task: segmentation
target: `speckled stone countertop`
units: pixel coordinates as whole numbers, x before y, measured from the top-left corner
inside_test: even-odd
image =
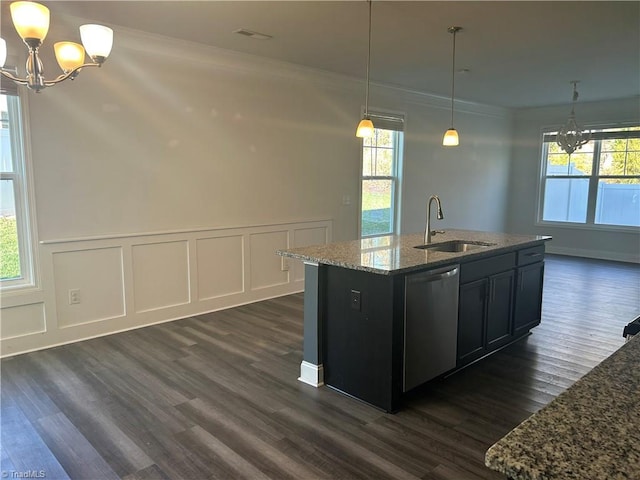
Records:
[[[530,417],[490,448],[486,453],[485,462],[488,467],[502,473],[515,480],[595,480],[640,479],[640,367],[640,335],[637,335],[541,410]]]
[[[456,240],[491,243],[493,245],[465,252],[443,252],[413,248],[424,243],[424,234],[392,235],[357,240],[276,251],[279,255],[316,263],[332,265],[379,274],[396,274],[418,269],[427,266],[434,266],[452,263],[471,257],[477,258],[536,245],[552,238],[548,236],[519,235],[500,233],[460,230],[448,230],[443,234],[438,234],[431,239],[433,244]]]

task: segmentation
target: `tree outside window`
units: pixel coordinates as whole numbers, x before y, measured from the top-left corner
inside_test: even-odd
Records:
[[[361,188],[361,215],[360,219],[361,229],[361,237],[368,237],[395,233],[397,228],[399,180],[403,132],[392,128],[375,128],[373,137],[364,139],[362,151]],[[396,127],[392,123],[390,127]]]
[[[1,121],[0,138],[0,288],[6,288],[31,284],[33,280],[30,247],[29,224],[27,210],[27,190],[25,156],[24,155],[22,121],[20,115],[20,98],[16,95],[10,95],[0,94],[0,117]]]

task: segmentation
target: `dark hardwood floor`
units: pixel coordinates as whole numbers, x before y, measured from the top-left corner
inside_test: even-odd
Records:
[[[623,344],[622,327],[640,314],[640,266],[549,255],[546,264],[542,324],[524,339],[450,377],[427,384],[408,397],[405,408],[392,416],[326,388],[315,389],[297,381],[301,359],[303,296],[294,295],[6,359],[1,363],[1,477],[58,479],[201,479],[212,478],[281,479],[412,478],[462,480],[503,478],[483,466],[484,451],[534,411],[538,410]]]

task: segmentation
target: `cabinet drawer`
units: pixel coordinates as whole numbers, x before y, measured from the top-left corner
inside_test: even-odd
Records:
[[[460,283],[467,283],[505,271],[515,267],[516,263],[516,252],[512,252],[490,257],[484,259],[462,264],[460,268]]]
[[[545,246],[544,244],[536,245],[536,246],[520,250],[517,253],[517,262],[518,266],[525,265],[533,263],[544,260]]]

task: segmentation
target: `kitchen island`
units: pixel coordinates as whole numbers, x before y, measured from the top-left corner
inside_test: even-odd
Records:
[[[300,380],[315,386],[327,385],[390,412],[397,410],[405,392],[431,379],[461,368],[524,336],[540,322],[545,242],[552,237],[457,230],[433,236],[430,248],[424,248],[423,234],[393,235],[278,251],[279,255],[301,260],[305,262],[304,339]]]
[[[637,405],[640,398],[640,370],[636,367],[640,361],[640,335],[637,335],[561,394],[548,405],[530,417],[495,444],[486,452],[485,462],[488,467],[504,474],[512,480],[587,480],[640,479],[640,410]]]

